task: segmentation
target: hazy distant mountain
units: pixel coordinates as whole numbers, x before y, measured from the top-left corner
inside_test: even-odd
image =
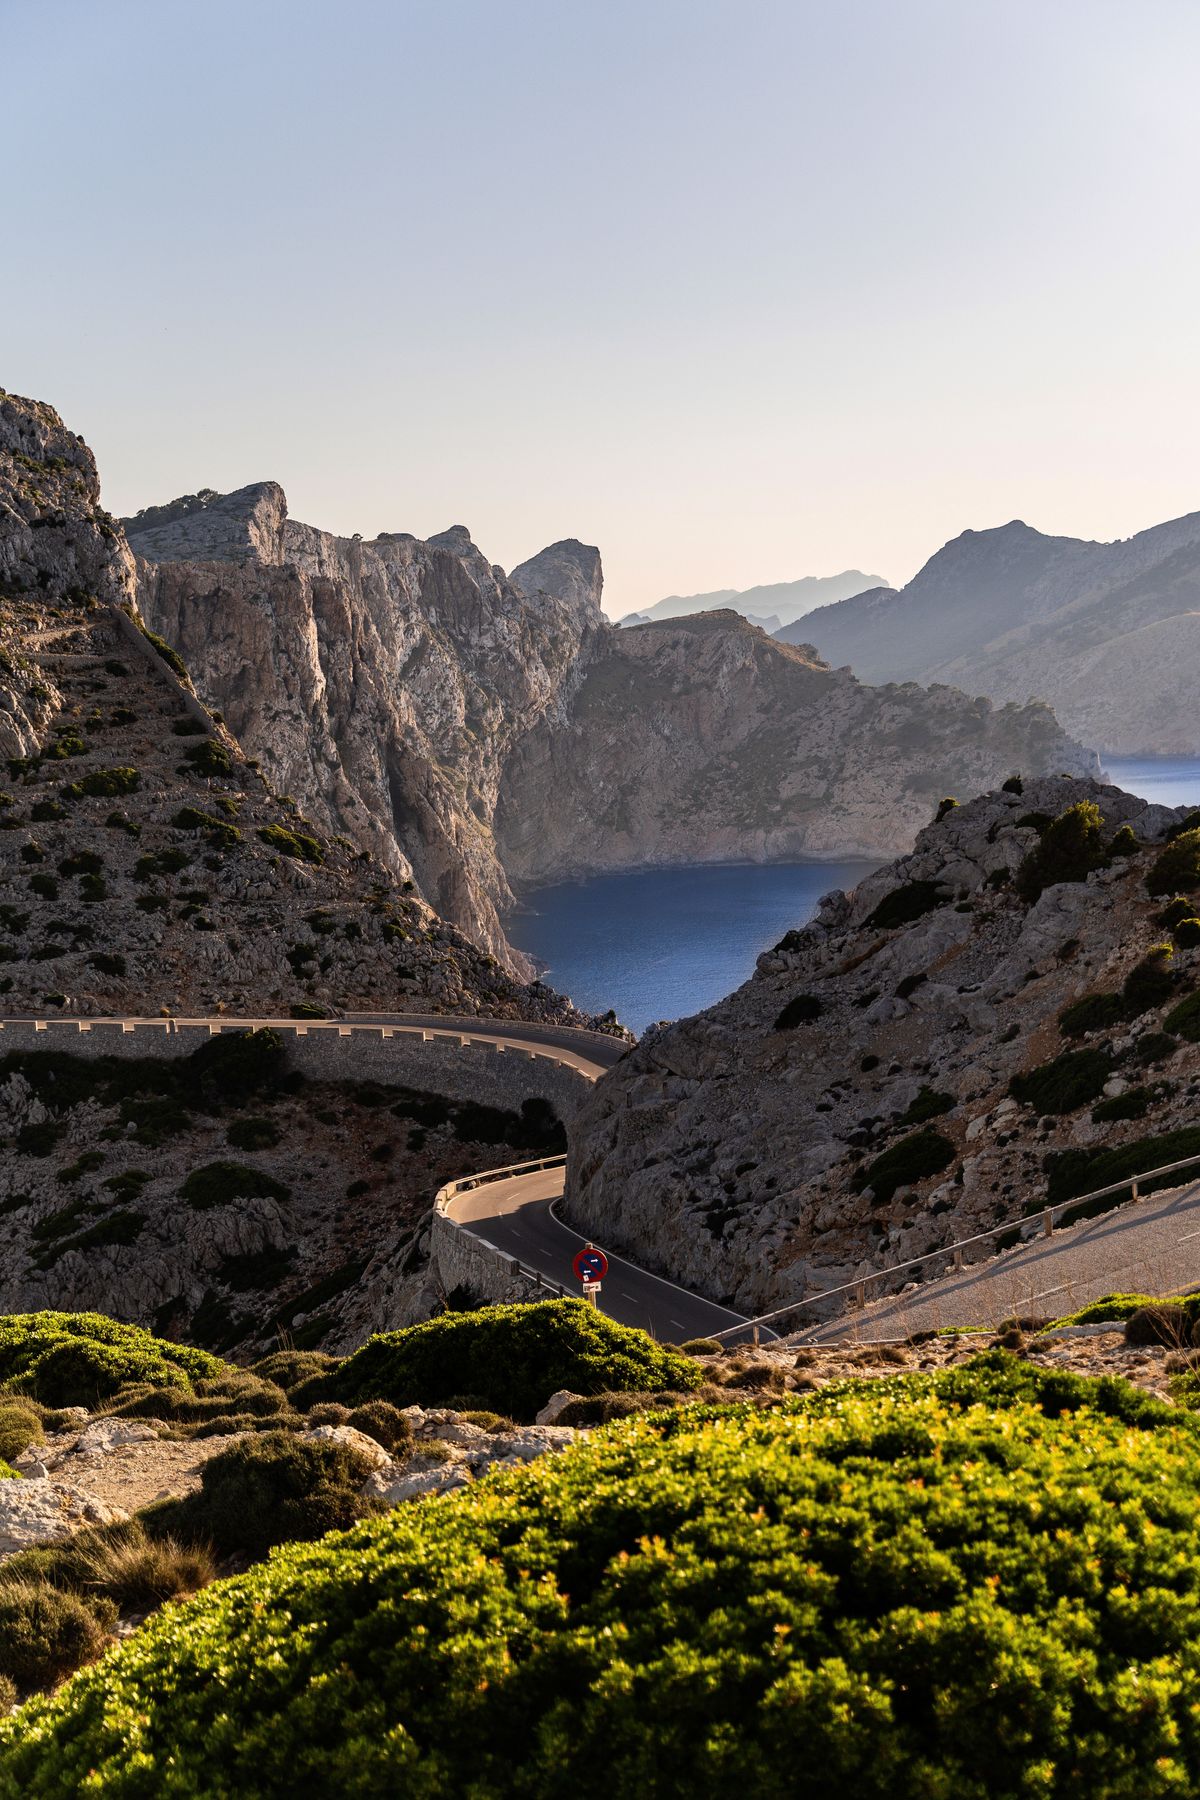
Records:
[[[1046,699],[1070,733],[1113,754],[1200,754],[1200,713],[1195,698],[1200,669],[1200,513],[1194,513],[1108,544],[1046,535],[1018,521],[990,530],[965,532],[938,551],[903,590],[866,592],[810,612],[799,635],[835,666],[848,664],[865,681],[945,682],[999,700]],[[795,642],[796,628],[785,627],[778,637]]]
[[[648,608],[624,616],[619,622],[626,626],[669,619],[728,607],[767,630],[787,625],[816,608],[840,601],[868,589],[885,585],[881,577],[856,570],[848,570],[829,577],[806,577],[791,581],[757,586],[747,590],[720,590],[687,596],[672,595]]]

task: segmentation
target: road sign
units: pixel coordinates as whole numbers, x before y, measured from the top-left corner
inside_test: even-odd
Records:
[[[577,1279],[584,1283],[598,1283],[608,1272],[608,1260],[604,1253],[590,1245],[576,1253],[572,1265]]]
[[[601,1290],[601,1283],[598,1281],[592,1282],[584,1281],[582,1291],[585,1299],[594,1298]]]

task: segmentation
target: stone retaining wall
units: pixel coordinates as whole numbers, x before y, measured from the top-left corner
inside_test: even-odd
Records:
[[[432,1035],[388,1027],[303,1021],[279,1021],[270,1025],[286,1039],[290,1065],[315,1080],[370,1080],[432,1091],[443,1096],[517,1110],[525,1099],[537,1096],[550,1102],[564,1121],[571,1117],[591,1088],[590,1079],[561,1059],[552,1045],[527,1051],[460,1034]],[[14,1050],[55,1050],[82,1057],[108,1055],[132,1057],[188,1055],[215,1033],[208,1025],[177,1025],[171,1019],[127,1022],[67,1020],[0,1021],[0,1056]],[[245,1029],[232,1019],[223,1030]]]

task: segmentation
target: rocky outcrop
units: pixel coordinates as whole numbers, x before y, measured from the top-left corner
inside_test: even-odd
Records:
[[[152,627],[176,647],[237,737],[259,758],[272,786],[299,799],[315,822],[364,846],[400,880],[412,879],[435,909],[522,976],[532,970],[506,943],[498,915],[514,898],[495,849],[491,825],[501,773],[515,740],[555,706],[588,639],[602,631],[599,553],[572,541],[554,545],[507,577],[487,562],[461,526],[422,542],[405,533],[384,534],[370,543],[335,537],[288,519],[282,490],[268,482],[216,500],[204,510],[145,530],[129,522],[141,570],[140,604]]]
[[[1065,736],[1045,707],[999,710],[950,690],[886,689],[876,694],[807,653],[778,645],[729,610],[619,632],[602,619],[598,552],[566,539],[506,575],[486,561],[460,526],[427,541],[386,533],[369,543],[333,537],[287,518],[280,489],[265,483],[169,518],[127,522],[139,563],[141,606],[156,630],[180,650],[205,694],[283,788],[328,830],[341,832],[417,885],[438,910],[519,972],[526,966],[505,944],[500,918],[518,886],[626,866],[904,849],[941,794],[988,786],[1018,768],[1034,774],[1093,769],[1096,761]]]
[[[994,709],[952,688],[867,687],[847,671],[832,671],[808,646],[782,647],[733,612],[720,612],[612,633],[588,663],[565,716],[548,719],[521,739],[506,769],[496,819],[496,838],[510,878],[528,886],[614,867],[890,853],[909,846],[942,796],[994,784],[1019,767],[1040,772],[1092,769],[1096,759],[1066,739],[1047,708]]]
[[[1164,1031],[1163,1018],[1200,978],[1200,950],[1181,944],[1146,967],[1147,953],[1169,935],[1144,880],[1161,840],[1183,817],[1092,781],[1045,780],[973,800],[920,833],[913,853],[873,875],[851,894],[829,894],[809,927],[788,933],[742,989],[703,1014],[651,1032],[598,1084],[572,1125],[566,1216],[579,1230],[694,1289],[748,1311],[768,1308],[904,1260],[1044,1205],[1055,1154],[1091,1152],[1193,1124],[1200,1054],[1190,1030]],[[1123,843],[1085,879],[1056,882],[1031,901],[1011,878],[1052,818],[1083,799],[1094,802],[1103,818],[1102,847],[1128,821],[1142,848]],[[1051,1085],[1042,1104],[1009,1094],[1010,1081],[1074,1050],[1090,1052],[1062,1091]],[[922,1131],[935,1133],[931,1171],[910,1164],[911,1144],[886,1179],[877,1159]],[[1069,1036],[1059,1019],[1066,1006],[1092,992],[1107,995],[1094,1027]]]
[[[135,563],[119,529],[102,509],[92,455],[47,406],[0,393],[0,753],[9,757],[7,791],[0,796],[0,992],[6,1013],[279,1012],[344,1008],[575,1017],[567,1002],[521,980],[432,910],[397,865],[395,835],[363,828],[355,839],[331,829],[331,807],[309,821],[196,697],[184,666],[165,643],[148,636],[135,609]],[[306,793],[322,798],[313,770],[341,762],[320,729],[341,704],[319,664],[311,588],[346,608],[358,548],[348,544],[336,578],[318,573],[328,547],[295,548],[300,563],[280,564],[286,515],[282,492],[269,484],[173,524],[209,554],[221,545],[227,561],[186,567],[217,570],[207,585],[244,582],[245,606],[228,617],[239,648],[276,669],[262,725],[284,771],[304,775]],[[422,645],[492,615],[472,588],[495,581],[480,557],[432,546],[426,551],[441,624],[423,623]],[[455,789],[461,777],[432,758],[404,763],[397,752],[384,773],[394,813]],[[442,841],[443,869],[427,885],[440,896],[469,877],[472,843],[488,834],[468,804],[453,813],[463,855]],[[442,683],[428,676],[449,714],[466,704],[454,656],[445,656]],[[518,659],[500,625],[480,624],[491,658]],[[577,591],[560,606],[573,619],[586,604]],[[480,715],[459,727],[469,738],[490,704],[481,688]],[[413,668],[402,691],[420,691],[423,676]],[[415,640],[410,647],[417,664],[435,661]],[[529,610],[543,613],[554,605],[536,592]],[[208,618],[215,645],[226,643],[217,620]],[[383,655],[374,639],[363,666]]]
[[[1191,700],[1200,658],[1200,513],[1194,513],[1111,544],[1045,536],[1017,520],[995,530],[966,532],[939,551],[902,591],[876,590],[823,607],[778,635],[788,642],[799,632],[833,662],[849,663],[865,681],[949,682],[1002,701],[1044,698],[1071,733],[1111,754],[1200,755],[1200,721]]]

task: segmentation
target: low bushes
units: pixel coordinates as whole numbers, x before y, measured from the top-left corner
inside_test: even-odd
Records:
[[[354,1403],[383,1398],[397,1406],[446,1404],[452,1397],[470,1393],[480,1406],[517,1418],[531,1419],[553,1392],[564,1387],[585,1395],[611,1390],[694,1389],[703,1377],[698,1364],[677,1352],[662,1348],[642,1332],[617,1324],[580,1300],[486,1307],[471,1313],[448,1312],[426,1323],[372,1338],[325,1379],[323,1397]]]
[[[1035,901],[1047,886],[1084,881],[1093,870],[1104,866],[1108,859],[1103,840],[1104,823],[1100,809],[1091,801],[1081,801],[1067,809],[1045,828],[1038,843],[1024,858],[1017,871],[1016,884],[1018,895],[1029,904]]]
[[[891,1199],[898,1188],[910,1185],[946,1169],[955,1159],[956,1151],[952,1142],[937,1131],[926,1129],[909,1135],[878,1157],[856,1170],[852,1185],[858,1193],[871,1188],[875,1205],[882,1205]]]
[[[0,1317],[0,1387],[11,1393],[24,1393],[48,1406],[95,1405],[132,1381],[156,1388],[191,1389],[192,1380],[217,1375],[224,1367],[220,1360],[201,1350],[160,1339],[140,1327],[119,1323],[95,1313],[44,1312]]]
[[[531,1796],[669,1794],[768,1800],[799,1791],[813,1799],[1191,1794],[1200,1786],[1199,1546],[1194,1521],[1200,1438],[1189,1417],[1116,1381],[1092,1382],[991,1355],[947,1375],[850,1384],[768,1410],[689,1408],[628,1420],[564,1454],[482,1483],[468,1507],[452,1497],[397,1510],[315,1545],[293,1547],[159,1618],[99,1667],[0,1725],[0,1798],[47,1800],[95,1791],[119,1800],[160,1793],[275,1799],[296,1794]]]
[[[895,889],[880,901],[865,921],[866,925],[882,929],[890,929],[912,922],[945,903],[947,899],[936,882],[914,881]]]
[[[223,1555],[238,1552],[259,1557],[277,1544],[310,1540],[351,1524],[367,1510],[358,1492],[373,1466],[365,1454],[335,1441],[303,1438],[286,1432],[269,1432],[239,1442],[203,1463],[200,1490],[162,1512],[160,1519],[189,1541],[211,1542]]]
[[[273,850],[298,860],[320,865],[324,860],[324,852],[316,837],[277,825],[258,828],[258,837]]]
[[[1167,1014],[1163,1022],[1166,1032],[1183,1037],[1191,1043],[1200,1042],[1200,993],[1196,993],[1181,1002]]]
[[[23,1692],[52,1685],[101,1654],[111,1641],[110,1627],[115,1620],[115,1607],[109,1606],[106,1619],[79,1597],[39,1582],[15,1580],[10,1576],[0,1580],[0,1671]]]
[[[115,767],[93,770],[61,790],[64,798],[74,800],[83,797],[112,797],[136,792],[140,786],[140,774],[136,769],[129,767]]]
[[[1050,1062],[1013,1076],[1009,1085],[1009,1093],[1015,1099],[1031,1106],[1040,1114],[1064,1115],[1099,1097],[1113,1070],[1112,1056],[1107,1048],[1098,1047],[1064,1052]]]
[[[1146,891],[1153,897],[1194,893],[1200,886],[1200,829],[1186,829],[1168,843],[1155,860],[1145,878]]]
[[[932,1089],[926,1084],[922,1084],[917,1095],[902,1115],[899,1122],[903,1125],[916,1125],[935,1117],[942,1116],[954,1110],[957,1103],[953,1094]]]
[[[1046,1203],[1052,1205],[1131,1178],[1152,1169],[1200,1155],[1200,1127],[1188,1127],[1145,1138],[1108,1150],[1073,1149],[1048,1155],[1045,1164],[1048,1180]],[[1171,1175],[1153,1183],[1139,1182],[1140,1192],[1148,1193],[1179,1182],[1179,1175]],[[1119,1194],[1100,1207],[1121,1204],[1123,1196]]]
[[[39,1412],[32,1405],[13,1399],[0,1399],[0,1461],[8,1465],[26,1449],[43,1441],[44,1432]]]
[[[268,1198],[285,1201],[289,1196],[288,1188],[262,1171],[238,1163],[219,1161],[197,1167],[186,1177],[180,1189],[181,1196],[193,1210],[203,1211],[229,1204],[243,1198]]]

